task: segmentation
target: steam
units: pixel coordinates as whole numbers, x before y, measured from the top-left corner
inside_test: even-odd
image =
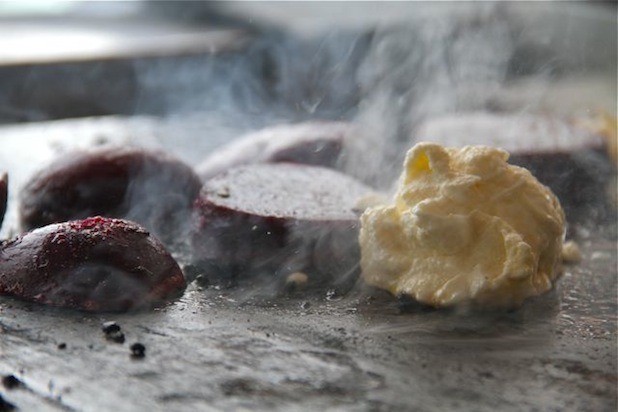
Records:
[[[173,251],[179,251],[187,248],[187,235],[191,222],[191,207],[199,189],[197,176],[190,174],[179,166],[174,164],[162,165],[160,161],[145,157],[136,167],[129,171],[129,180],[122,207],[126,212],[123,218],[139,223],[150,230]]]
[[[362,133],[358,142],[352,142],[350,158],[355,160],[348,166],[349,171],[378,187],[387,188],[398,175],[404,154],[413,143],[415,130],[424,120],[440,114],[455,112],[490,109],[493,96],[502,89],[513,51],[512,26],[499,9],[489,9],[485,6],[476,14],[465,16],[452,15],[418,21],[411,27],[388,28],[376,34],[364,64],[357,75],[365,93],[356,121]]]

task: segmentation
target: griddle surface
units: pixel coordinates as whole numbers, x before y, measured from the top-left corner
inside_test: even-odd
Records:
[[[556,290],[511,313],[473,314],[431,310],[401,305],[383,293],[365,289],[344,298],[324,292],[268,297],[256,290],[200,288],[193,283],[181,299],[157,311],[117,315],[84,313],[50,308],[0,297],[0,374],[16,376],[23,384],[15,388],[0,387],[2,397],[25,411],[66,410],[93,411],[214,410],[333,410],[551,410],[616,411],[616,312],[617,270],[616,241],[592,230],[580,232],[579,244],[585,257],[580,264],[567,266]],[[26,175],[55,153],[53,147],[69,147],[76,139],[58,140],[59,132],[21,134],[21,128],[4,128],[0,145],[1,161],[10,166],[11,213],[2,232],[15,226],[15,193]],[[51,128],[80,126],[81,144],[90,144],[90,136],[106,119],[56,122]],[[127,339],[123,345],[105,339],[100,325],[112,319],[120,325]],[[20,166],[20,154],[14,151],[19,137],[24,150],[44,143],[35,163]],[[135,119],[128,123],[113,119],[114,127],[127,129],[133,142],[139,141]],[[141,342],[146,348],[145,358],[131,358],[130,344]],[[147,145],[165,147],[164,142],[149,139]],[[155,126],[139,130],[162,130]],[[96,127],[83,126],[89,121]]]

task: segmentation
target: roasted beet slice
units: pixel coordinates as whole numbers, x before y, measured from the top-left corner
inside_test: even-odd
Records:
[[[350,132],[351,125],[341,122],[316,122],[311,122],[271,127],[249,134],[236,140],[214,152],[200,163],[196,168],[197,172],[204,181],[231,167],[254,163],[284,162],[297,163],[328,167],[335,167],[343,148],[346,137]]]
[[[6,210],[7,205],[8,191],[8,177],[7,173],[3,173],[0,177],[0,228],[2,224]]]
[[[298,271],[307,272],[311,281],[343,282],[357,275],[359,252],[358,240],[359,220],[354,208],[358,199],[370,193],[371,189],[351,178],[336,171],[320,167],[279,163],[281,164],[257,164],[241,166],[229,170],[208,181],[204,186],[194,206],[194,218],[196,226],[192,237],[195,255],[208,275],[219,276],[229,276],[236,279],[251,278],[263,273],[280,278]]]
[[[455,115],[448,115],[430,119],[420,125],[416,134],[417,140],[435,142],[447,146],[479,145],[484,144],[502,148],[510,152],[509,163],[527,168],[544,184],[550,187],[560,200],[570,221],[584,215],[587,218],[594,214],[606,215],[607,211],[603,200],[608,181],[613,172],[613,167],[606,154],[607,142],[600,136],[567,120],[553,116],[524,114],[512,115],[481,113],[463,113]]]
[[[49,225],[0,244],[0,293],[39,303],[88,311],[124,311],[157,305],[180,294],[186,286],[184,275],[175,261],[160,242],[139,225],[128,221],[98,217]]]
[[[27,230],[53,223],[99,215],[126,219],[138,222],[165,240],[174,236],[181,225],[187,220],[186,215],[198,193],[202,183],[191,168],[178,160],[161,152],[134,148],[119,148],[113,147],[68,154],[57,160],[34,176],[25,186],[21,194],[20,216],[22,227]]]

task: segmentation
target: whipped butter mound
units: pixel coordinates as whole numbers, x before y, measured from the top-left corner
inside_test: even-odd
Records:
[[[532,176],[527,170],[507,163],[508,153],[499,149],[482,146],[469,146],[461,149],[445,148],[437,144],[419,143],[407,153],[402,174],[393,204],[370,207],[362,214],[360,235],[362,276],[368,284],[385,289],[395,295],[408,295],[420,302],[438,307],[467,302],[493,307],[517,307],[524,299],[549,291],[558,275],[565,227],[564,213],[555,195]]]

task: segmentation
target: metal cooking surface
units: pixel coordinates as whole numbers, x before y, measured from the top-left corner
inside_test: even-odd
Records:
[[[367,289],[343,298],[327,291],[268,297],[264,290],[200,288],[193,283],[180,300],[152,313],[94,315],[53,309],[0,297],[0,374],[17,376],[25,385],[3,392],[3,397],[23,410],[117,410],[274,409],[419,410],[608,410],[616,409],[616,315],[617,261],[615,240],[581,228],[579,242],[585,257],[579,265],[567,266],[557,289],[512,313],[468,314],[400,306],[389,296]],[[5,228],[15,227],[15,195],[24,179],[45,160],[71,147],[93,145],[100,139],[122,142],[126,138],[149,147],[173,147],[164,137],[166,129],[154,119],[111,118],[58,121],[29,126],[1,128],[0,162],[8,167],[11,178],[11,205]],[[101,323],[115,319],[128,338],[123,345],[106,340],[101,330]],[[147,346],[145,359],[131,359],[129,346],[138,341]]]

